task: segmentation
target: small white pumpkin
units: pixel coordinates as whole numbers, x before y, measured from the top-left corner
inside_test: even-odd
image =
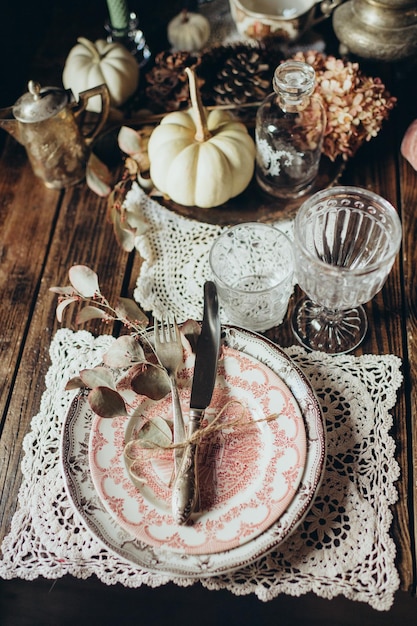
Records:
[[[171,20],[168,25],[167,32],[168,40],[173,48],[177,50],[192,51],[200,50],[207,42],[210,36],[210,24],[207,18],[201,14],[190,12],[185,8],[182,12]]]
[[[167,114],[153,131],[149,139],[148,152],[150,163],[150,176],[156,188],[176,202],[185,206],[195,206],[203,208],[210,208],[218,206],[242,192],[248,185],[253,175],[255,158],[255,145],[244,124],[233,120],[228,111],[212,110],[207,117],[201,102],[201,97],[196,85],[195,76],[191,68],[185,68],[189,78],[192,108],[184,112],[178,111]]]
[[[115,107],[121,106],[137,90],[139,78],[139,67],[133,55],[121,44],[100,39],[94,43],[85,38],[80,37],[77,44],[71,49],[65,63],[62,80],[65,89],[71,89],[75,97],[82,91],[105,83],[109,89],[111,105]],[[89,99],[88,110],[100,113],[101,107],[101,101],[99,96]]]

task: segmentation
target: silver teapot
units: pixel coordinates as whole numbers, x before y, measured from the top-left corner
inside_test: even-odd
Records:
[[[108,116],[110,104],[109,90],[104,84],[80,93],[76,102],[71,91],[53,87],[41,87],[37,82],[29,81],[27,93],[21,96],[13,106],[0,110],[0,126],[6,130],[25,147],[34,172],[48,188],[60,189],[77,183],[85,177],[86,166],[89,155],[91,143],[104,126]],[[80,115],[86,108],[89,98],[99,95],[102,101],[101,113],[91,129],[80,125]]]

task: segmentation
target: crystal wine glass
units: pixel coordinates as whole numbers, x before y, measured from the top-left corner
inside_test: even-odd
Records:
[[[295,268],[297,282],[306,295],[296,304],[292,319],[293,330],[298,340],[308,349],[324,351],[328,353],[345,353],[351,351],[361,343],[367,330],[367,317],[362,305],[372,299],[385,283],[400,247],[402,233],[401,222],[395,209],[387,200],[368,190],[350,186],[338,186],[316,193],[302,204],[295,218],[294,233]]]

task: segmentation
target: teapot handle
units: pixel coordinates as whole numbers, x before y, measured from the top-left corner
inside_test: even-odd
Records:
[[[89,99],[94,96],[99,95],[101,96],[102,106],[101,112],[95,126],[85,134],[82,134],[87,145],[91,143],[104,126],[107,120],[110,108],[110,94],[106,84],[103,84],[96,87],[88,89],[79,93],[78,96],[79,100],[73,106],[73,113],[76,118],[85,110]]]
[[[319,8],[322,14],[318,16],[313,20],[312,25],[313,26],[328,18],[337,7],[337,6],[343,2],[343,0],[316,0],[316,4],[320,5]]]

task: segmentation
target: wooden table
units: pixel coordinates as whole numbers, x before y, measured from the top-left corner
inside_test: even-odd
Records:
[[[87,264],[98,272],[104,294],[132,296],[141,261],[137,253],[128,254],[118,247],[111,226],[106,220],[106,200],[98,197],[82,183],[63,191],[48,190],[34,175],[23,147],[4,132],[0,131],[0,316],[1,322],[0,357],[0,542],[8,532],[16,506],[21,477],[22,441],[29,428],[32,416],[38,412],[49,362],[48,350],[53,336],[59,326],[55,317],[56,297],[48,291],[50,286],[66,284],[68,268],[74,263]],[[369,188],[385,197],[397,207],[402,219],[404,234],[402,250],[382,292],[366,306],[370,321],[370,329],[365,342],[355,353],[396,354],[403,359],[404,382],[393,412],[397,459],[401,468],[401,477],[397,484],[399,499],[393,510],[392,532],[397,548],[397,564],[401,579],[401,589],[411,595],[416,591],[415,529],[417,525],[417,458],[417,314],[416,304],[417,274],[417,249],[415,237],[417,226],[417,174],[399,154],[399,145],[406,127],[417,112],[416,100],[408,90],[411,82],[409,68],[378,68],[388,76],[383,78],[393,94],[398,96],[398,106],[379,136],[361,149],[345,170],[341,182]],[[68,20],[62,7],[55,8],[47,21],[39,19],[45,32],[38,42],[38,54],[22,65],[21,81],[11,81],[1,104],[11,104],[24,89],[28,79],[48,77],[50,84],[59,84],[62,63],[74,40],[74,24],[84,24],[78,31],[93,38],[101,35],[106,10],[95,2],[87,13],[80,2],[74,2],[72,29],[63,28]],[[92,598],[99,597],[103,586],[96,581],[66,581],[68,592],[60,601],[67,602],[67,615],[71,614],[71,592],[78,598],[88,591]],[[3,598],[32,598],[36,583],[24,583],[19,587],[2,582]],[[173,597],[176,589],[169,585],[165,590],[136,591],[136,598],[151,598],[158,604],[158,598]],[[294,340],[286,323],[268,335],[282,345],[290,345]],[[331,624],[331,610],[325,600],[305,599],[306,606],[323,607],[321,622]],[[184,602],[203,598],[209,607],[208,591],[188,591],[188,601],[183,589],[177,592]],[[132,590],[104,590],[111,598],[132,598]],[[213,596],[235,607],[237,600],[224,593]],[[94,332],[112,332],[112,328],[89,325]],[[265,616],[274,614],[270,608],[264,611]],[[63,615],[56,623],[66,623]],[[379,624],[386,623],[381,615]]]

